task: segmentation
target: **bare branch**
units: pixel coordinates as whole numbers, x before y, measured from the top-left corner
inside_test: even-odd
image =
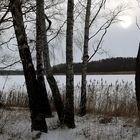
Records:
[[[4,20],[8,13],[10,9],[8,5],[8,9],[7,10],[0,20],[0,26],[1,24]]]
[[[15,65],[15,64],[20,63],[22,62],[19,60],[14,62],[13,63],[8,65],[4,67],[0,67],[0,70],[3,70]]]
[[[78,1],[83,8],[86,9],[86,7],[83,3],[82,5],[82,2],[79,0]]]
[[[51,3],[49,6],[48,3],[45,7],[45,9],[48,9],[56,6],[63,3],[64,2],[66,1],[64,0],[60,1],[55,2],[57,3]]]
[[[91,26],[97,17],[103,6],[105,5],[106,1],[107,0],[102,0],[98,10],[97,11],[95,15],[91,21],[91,24],[90,22],[89,27],[91,27]]]
[[[46,30],[47,32],[50,28],[52,23],[51,21],[45,13],[45,17],[46,19],[49,24],[48,28]]]
[[[105,29],[105,27],[104,26],[110,21],[108,20],[96,31],[97,32],[93,34],[89,39],[90,40],[96,36],[99,32]],[[103,29],[103,27],[104,27],[104,28]]]
[[[104,32],[101,37],[100,40],[93,54],[90,56],[90,58],[88,59],[88,63],[97,52],[99,50],[99,47],[100,47],[101,43],[102,43],[103,39],[106,34],[109,27],[110,27],[114,20],[115,20],[119,13],[123,11],[119,11],[112,18],[110,21],[109,20],[107,22],[105,22],[105,24],[102,25],[105,25],[107,23],[109,24],[106,27],[104,27]],[[97,32],[100,32],[101,30],[103,30],[102,28],[103,26],[101,26],[100,30],[97,31],[94,35],[96,35]],[[91,37],[90,37],[91,40]],[[109,22],[109,23],[108,22]]]
[[[12,25],[4,28],[1,28],[0,31],[6,30],[12,28],[14,26]]]
[[[66,23],[68,21],[66,20],[65,20],[62,25],[61,25],[59,29],[55,35],[56,36],[52,37],[49,41],[48,39],[48,43],[49,43],[57,37]],[[82,13],[83,9],[76,15],[76,16],[74,20],[76,20],[80,15]],[[49,26],[48,29],[46,30],[49,30]]]
[[[94,53],[89,57],[88,62],[92,59],[92,58],[97,52],[98,51],[101,44],[105,35],[106,35],[107,31],[107,29],[105,29],[104,33],[103,33],[99,42],[95,50],[94,49]]]
[[[12,37],[11,36],[9,40],[5,42],[1,42],[0,46],[2,46],[9,43],[11,40],[15,38],[15,36]]]
[[[48,41],[49,44],[52,40],[56,38],[61,31],[63,27],[66,23],[67,20],[66,19],[60,27],[55,36],[53,37],[49,40]]]
[[[140,30],[140,25],[138,23],[137,16],[136,19],[136,25],[139,30]]]

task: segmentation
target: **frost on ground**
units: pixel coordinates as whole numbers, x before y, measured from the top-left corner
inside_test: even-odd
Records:
[[[83,117],[76,116],[75,118],[76,124],[76,128],[74,129],[69,129],[63,126],[59,126],[58,121],[57,123],[57,118],[56,114],[53,115],[56,117],[52,118],[46,119],[49,131],[47,134],[43,133],[42,133],[40,138],[37,139],[40,140],[140,140],[140,129],[136,124],[136,119],[134,118],[115,118],[117,117],[111,118],[105,118],[107,117],[91,114],[89,114]],[[17,109],[7,110],[0,110],[0,140],[31,140],[35,138],[33,138],[34,133],[31,133],[30,126],[30,118],[29,111],[24,109],[19,109],[15,108]]]

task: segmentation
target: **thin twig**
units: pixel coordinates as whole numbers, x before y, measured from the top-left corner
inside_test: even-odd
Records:
[[[8,68],[16,64],[22,62],[20,60],[13,62],[13,63],[8,65],[4,67],[0,67],[0,70],[3,70]]]
[[[4,20],[8,13],[10,9],[8,5],[8,9],[7,10],[0,20],[0,26],[1,24]]]
[[[106,0],[102,0],[101,4],[100,4],[99,8],[96,13],[92,20],[91,21],[89,25],[90,28],[91,26],[97,17],[103,6],[106,2]]]
[[[51,20],[50,20],[46,14],[45,13],[45,17],[49,25],[47,29],[47,32],[49,30],[52,24]]]

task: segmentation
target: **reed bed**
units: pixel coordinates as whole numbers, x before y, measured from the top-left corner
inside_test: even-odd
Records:
[[[100,81],[96,80],[90,80],[87,84],[87,113],[103,114],[113,116],[133,116],[137,114],[137,109],[135,93],[134,86],[132,82],[128,82],[122,81],[121,82],[117,81],[113,85],[112,83],[108,84],[107,82],[102,79]],[[23,88],[25,88],[26,87],[21,87],[19,88],[10,90],[9,92],[0,94],[1,95],[0,100],[2,105],[6,107],[28,107],[28,98],[27,94]],[[80,101],[80,95],[81,87],[79,82],[75,87],[75,97],[74,101],[75,105],[75,112],[78,113]],[[64,84],[62,85],[58,85],[61,87],[59,87],[61,95],[63,102],[65,99],[65,86]],[[50,90],[48,90],[48,92],[50,103],[53,109],[54,109],[52,95]]]

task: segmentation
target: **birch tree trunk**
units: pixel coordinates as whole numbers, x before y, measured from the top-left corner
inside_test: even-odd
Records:
[[[56,109],[56,111],[58,115],[58,117],[61,123],[63,121],[64,107],[61,97],[57,83],[53,75],[52,70],[50,63],[49,52],[49,47],[47,41],[47,37],[46,35],[44,39],[46,43],[46,45],[44,47],[44,52],[43,54],[44,58],[44,62],[45,72],[46,78],[48,82],[52,92],[54,104]],[[45,29],[44,31],[46,31]]]
[[[74,0],[68,0],[67,9],[67,23],[66,40],[66,100],[64,112],[64,122],[69,128],[73,128],[75,127],[74,116],[74,83],[73,76],[74,78],[73,69],[73,31],[74,21],[73,16],[74,4]]]
[[[140,122],[140,45],[139,43],[138,55],[137,53],[136,64],[136,70],[135,79],[135,83],[136,97],[138,110],[139,124]]]
[[[29,100],[29,105],[31,113],[31,124],[32,130],[38,130],[43,132],[47,132],[47,126],[45,121],[45,117],[44,113],[45,107],[43,106],[42,95],[39,90],[38,85],[37,79],[36,78],[36,74],[32,61],[31,55],[27,41],[27,37],[25,31],[22,14],[21,7],[21,1],[19,0],[10,0],[10,8],[13,20],[13,24],[15,32],[18,45],[18,48],[23,67],[25,80],[28,94]]]
[[[38,39],[37,44],[38,56],[37,54],[38,62],[38,79],[43,78],[42,75],[40,78],[39,75],[41,72],[43,75],[43,66],[42,62],[45,62],[44,63],[44,65],[46,78],[52,91],[53,96],[54,100],[54,104],[60,121],[61,123],[62,121],[63,107],[64,109],[63,103],[61,99],[61,96],[58,88],[57,83],[53,75],[50,63],[49,52],[49,47],[47,41],[47,37],[46,33],[47,29],[46,28],[45,17],[44,4],[44,0],[37,0],[37,28],[38,26],[37,35]],[[42,51],[43,53],[43,58],[42,57]]]
[[[79,112],[81,116],[85,115],[86,113],[86,79],[87,71],[88,57],[89,59],[88,54],[88,49],[89,35],[89,31],[90,17],[91,1],[92,0],[87,0],[86,12],[85,21],[84,37],[84,42],[83,51],[83,55],[82,70],[82,75],[81,84],[82,82],[81,87],[81,95],[80,108],[80,112]]]
[[[45,45],[44,36],[46,36],[46,31],[44,28],[45,24],[44,18],[45,20],[44,9],[44,0],[36,0],[36,51],[37,55],[36,53],[37,63],[37,77],[38,83],[40,90],[41,93],[43,94],[46,101],[44,105],[45,106],[47,107],[46,113],[46,117],[51,117],[52,115],[51,107],[50,106],[47,93],[45,85],[44,75],[43,60],[43,50]],[[45,32],[43,31],[45,30]]]

